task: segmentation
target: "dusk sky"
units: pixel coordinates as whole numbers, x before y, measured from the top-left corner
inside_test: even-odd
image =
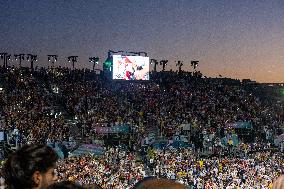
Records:
[[[77,67],[85,67],[92,68],[92,65],[88,62],[88,58],[94,56],[100,57],[100,65],[106,59],[108,50],[140,51],[147,52],[150,58],[170,60],[167,69],[177,70],[175,61],[179,60],[183,61],[185,70],[191,70],[190,60],[200,60],[198,70],[208,77],[215,77],[219,76],[242,79],[247,78],[261,82],[284,82],[284,0],[278,0],[99,0],[0,0],[0,52],[7,52],[13,55],[21,53],[28,54],[37,54],[40,66],[48,65],[47,54],[59,54],[59,61],[55,64],[72,67],[67,60],[68,56],[75,55],[79,56]],[[19,64],[14,61],[8,64]],[[30,65],[27,61],[23,65]],[[4,63],[0,60],[0,65]],[[102,64],[97,67],[102,68]]]

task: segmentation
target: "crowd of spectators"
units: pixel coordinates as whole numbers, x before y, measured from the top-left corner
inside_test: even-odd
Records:
[[[154,150],[153,154],[149,154],[147,163],[143,164],[143,162],[136,159],[134,154],[116,149],[112,147],[104,156],[99,157],[88,155],[81,157],[71,157],[60,161],[57,169],[60,180],[65,180],[76,181],[82,185],[97,184],[105,188],[130,188],[136,183],[146,177],[166,178],[174,180],[191,188],[233,188],[254,188],[258,189],[267,188],[272,188],[272,183],[278,176],[282,174],[283,166],[283,160],[281,154],[268,152],[256,152],[251,154],[246,158],[220,158],[216,157],[206,158],[199,158],[191,151],[186,149],[180,150],[171,149],[166,151],[160,150]]]
[[[131,132],[125,135],[127,139],[128,150],[121,150],[116,147],[108,147],[103,156],[99,157],[92,156],[70,157],[59,162],[58,171],[60,180],[73,180],[83,184],[97,183],[105,188],[129,188],[146,176],[168,177],[196,188],[210,188],[214,182],[217,188],[233,185],[245,188],[252,186],[258,188],[270,186],[272,180],[281,173],[282,163],[280,155],[269,152],[254,152],[243,157],[230,156],[201,159],[199,155],[200,151],[227,149],[231,155],[230,143],[233,135],[237,136],[239,143],[234,145],[234,150],[238,152],[257,151],[274,146],[274,139],[282,133],[283,123],[283,102],[279,101],[275,102],[262,100],[253,90],[259,85],[248,85],[237,80],[209,78],[183,73],[168,72],[152,73],[150,81],[131,82],[110,80],[103,75],[98,75],[89,70],[72,70],[65,68],[40,69],[33,71],[27,69],[9,68],[1,68],[0,87],[0,107],[1,121],[0,126],[9,136],[9,143],[16,143],[20,145],[28,143],[39,143],[69,141],[74,136],[68,120],[75,120],[80,133],[80,138],[105,139],[105,135],[96,133],[95,127],[109,127],[126,124],[131,126]],[[176,136],[186,136],[190,148],[174,148],[154,149],[152,143],[144,142],[150,133],[154,133],[157,140],[161,138],[171,141]],[[244,122],[252,124],[252,128],[240,130],[227,126],[237,122]],[[151,153],[144,157],[139,152],[145,143],[149,148]],[[189,131],[182,128],[183,123],[191,126]],[[228,144],[221,144],[222,138],[227,138]],[[119,143],[124,136],[117,134]]]
[[[80,157],[70,157],[66,159],[60,161],[57,169],[59,178],[59,180],[66,180],[75,181],[83,185],[97,184],[105,188],[112,188],[123,189],[131,187],[146,176],[145,170],[143,162],[137,160],[136,154],[128,152],[119,148],[111,148],[106,151],[104,155],[99,157],[97,156],[87,155]]]
[[[48,138],[52,139],[63,140],[68,137],[69,129],[66,124],[63,116],[54,116],[54,112],[56,103],[53,95],[46,84],[40,79],[41,71],[33,73],[27,70],[12,69],[1,76],[2,77],[1,105],[1,114],[2,118],[0,127],[12,136],[16,136],[18,142],[23,144],[37,142],[45,142]],[[11,140],[16,140],[16,137],[11,137]]]
[[[149,159],[149,163],[154,175],[158,177],[166,178],[176,180],[181,183],[194,188],[271,188],[272,186],[273,179],[278,177],[282,173],[283,167],[283,163],[282,156],[278,154],[273,154],[270,152],[256,152],[251,154],[245,158],[230,158],[226,157],[222,158],[215,157],[209,158],[199,158],[191,152],[185,149],[183,150],[170,150],[166,151],[158,150],[154,151],[152,155]]]

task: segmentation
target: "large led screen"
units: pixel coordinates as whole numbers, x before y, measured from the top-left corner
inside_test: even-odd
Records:
[[[127,56],[117,55],[113,55],[113,79],[130,80],[149,80],[149,57],[135,56]]]

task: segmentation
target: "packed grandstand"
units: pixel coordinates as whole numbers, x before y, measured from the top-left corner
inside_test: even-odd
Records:
[[[1,68],[0,75],[1,158],[3,163],[8,154],[25,144],[42,143],[49,145],[56,151],[60,159],[56,170],[59,180],[70,180],[83,185],[95,183],[106,189],[116,188],[121,189],[133,187],[137,182],[147,177],[168,178],[192,188],[272,188],[272,183],[283,171],[283,130],[284,112],[282,92],[282,85],[261,84],[245,80],[241,81],[227,78],[206,78],[199,72],[150,72],[150,81],[116,81],[107,78],[104,74],[85,69],[53,68],[44,68],[33,70],[22,68],[11,67],[7,69]]]

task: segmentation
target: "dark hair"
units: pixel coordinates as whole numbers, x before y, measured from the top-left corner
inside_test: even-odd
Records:
[[[133,189],[135,189],[139,187],[141,186],[139,185],[143,185],[146,181],[157,179],[157,177],[149,176],[150,177],[146,177],[136,183],[133,187]]]
[[[36,170],[40,172],[40,173],[44,173],[48,171],[48,169],[56,166],[56,162],[58,159],[58,157],[54,150],[50,147],[42,144],[34,144],[32,145],[26,145],[21,148],[11,155],[5,163],[3,168],[4,172],[4,178],[7,185],[9,189],[26,189],[33,188],[36,184],[32,177]]]
[[[84,185],[85,189],[104,189],[102,187],[96,184],[91,184],[87,185]]]
[[[49,188],[46,189],[83,189],[85,188],[80,185],[70,181],[63,181],[61,182],[55,183],[47,187]]]
[[[186,186],[179,183],[174,182],[173,180],[167,179],[163,179],[153,178],[153,177],[151,178],[143,179],[143,180],[135,184],[133,188],[131,189],[187,189],[187,187]]]

